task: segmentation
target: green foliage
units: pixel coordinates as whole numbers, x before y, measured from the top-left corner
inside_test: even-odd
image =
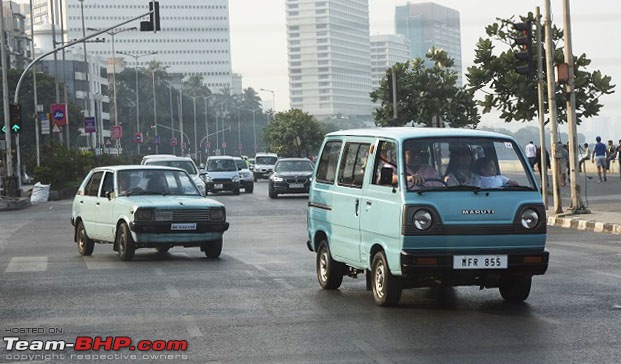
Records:
[[[264,130],[264,142],[268,151],[277,153],[280,157],[304,157],[310,154],[316,153],[320,146],[324,136],[323,129],[313,116],[298,109],[290,109],[289,111],[277,113],[274,118]]]
[[[514,19],[502,19],[486,27],[487,38],[480,38],[476,46],[474,66],[468,68],[467,77],[471,92],[480,91],[485,95],[477,102],[483,109],[483,114],[496,110],[500,111],[500,117],[509,123],[514,120],[531,121],[538,115],[538,103],[537,80],[528,78],[517,73],[515,69],[519,62],[514,55],[517,49],[514,43],[515,32],[513,28]],[[611,78],[598,70],[591,73],[586,69],[592,62],[583,54],[577,57],[574,55],[576,115],[578,124],[585,118],[597,116],[602,107],[598,99],[603,95],[614,93],[615,85],[611,85]],[[557,87],[556,92],[556,99],[558,122],[563,123],[567,120],[566,105],[568,98],[564,87]],[[556,27],[552,27],[552,43],[557,44],[563,40],[563,32]],[[554,64],[564,63],[563,48],[552,50]],[[546,115],[550,112],[547,96],[547,85],[544,81],[544,111]],[[525,17],[520,17],[520,22],[530,21],[536,23],[532,13]],[[543,80],[547,79],[544,60]],[[533,50],[537,50],[537,41],[535,36]]]
[[[373,102],[381,101],[381,106],[375,110],[374,114],[376,126],[402,126],[410,124],[434,125],[434,119],[439,117],[442,121],[453,127],[476,127],[480,120],[473,94],[469,89],[456,87],[457,73],[449,68],[455,64],[445,51],[432,48],[425,57],[433,64],[429,67],[422,59],[418,58],[402,63],[398,63],[394,66],[397,79],[397,106],[398,114],[396,119],[393,118],[393,104],[390,97],[388,83],[391,76],[391,69],[386,70],[386,76],[382,80],[379,88],[373,91],[370,95]]]

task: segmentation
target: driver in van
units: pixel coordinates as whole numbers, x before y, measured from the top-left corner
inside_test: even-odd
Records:
[[[417,189],[424,186],[443,186],[443,184],[440,180],[437,171],[431,166],[427,164],[428,157],[428,151],[418,146],[412,146],[411,148],[405,151],[405,160],[407,176],[406,178],[408,190]]]

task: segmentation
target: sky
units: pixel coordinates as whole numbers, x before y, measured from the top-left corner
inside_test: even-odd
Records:
[[[234,72],[243,74],[243,88],[251,87],[258,91],[266,106],[272,106],[272,92],[260,91],[261,88],[274,91],[276,111],[289,109],[285,0],[229,0],[230,14],[232,67]],[[612,127],[621,123],[621,26],[617,23],[621,16],[621,4],[611,0],[568,0],[571,19],[572,43],[574,54],[586,54],[592,61],[589,71],[599,70],[612,77],[612,84],[617,84],[617,92],[600,99],[604,106],[598,118],[584,121],[577,129],[589,137],[596,134],[615,140],[621,139],[621,132]],[[459,11],[461,24],[462,72],[473,65],[474,51],[478,39],[485,36],[485,27],[500,18],[508,18],[515,15],[525,15],[530,11],[534,13],[538,5],[543,16],[545,9],[545,0],[536,1],[532,0],[511,1],[497,0],[437,0],[433,2]],[[394,33],[394,16],[395,6],[407,4],[406,0],[369,0],[370,35]],[[558,27],[563,28],[563,0],[550,0],[551,20]],[[508,126],[493,115],[484,115],[482,126],[504,127]],[[409,1],[416,4],[427,1]]]

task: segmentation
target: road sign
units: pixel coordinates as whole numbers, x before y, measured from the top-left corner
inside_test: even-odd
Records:
[[[95,133],[96,131],[96,122],[95,117],[85,117],[84,120],[84,132],[87,133]]]
[[[143,138],[142,133],[138,132],[137,131],[134,135],[134,142],[138,143],[142,143],[143,142]]]
[[[154,137],[154,144],[159,144],[160,142],[160,136],[158,135]]]
[[[44,135],[49,135],[50,133],[50,121],[46,118],[45,114],[41,114],[41,133]]]
[[[61,131],[58,125],[56,124],[55,123],[52,129],[52,132],[55,133],[60,133]]]
[[[177,139],[173,137],[173,138],[170,139],[170,145],[174,147],[175,146],[177,146]]]
[[[115,125],[111,127],[112,134],[112,138],[117,139],[121,139],[122,137],[122,126],[118,125]]]

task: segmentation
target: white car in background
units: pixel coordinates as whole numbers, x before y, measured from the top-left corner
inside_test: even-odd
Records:
[[[164,154],[156,154],[154,155],[147,155],[143,157],[141,164],[144,165],[153,165],[174,167],[183,169],[189,174],[203,196],[206,196],[206,191],[205,184],[196,165],[192,159],[188,157],[178,157],[174,155]]]
[[[240,183],[240,187],[243,188],[246,193],[253,193],[254,185],[254,179],[253,174],[250,170],[247,161],[240,157],[233,157],[234,160],[239,171]]]

